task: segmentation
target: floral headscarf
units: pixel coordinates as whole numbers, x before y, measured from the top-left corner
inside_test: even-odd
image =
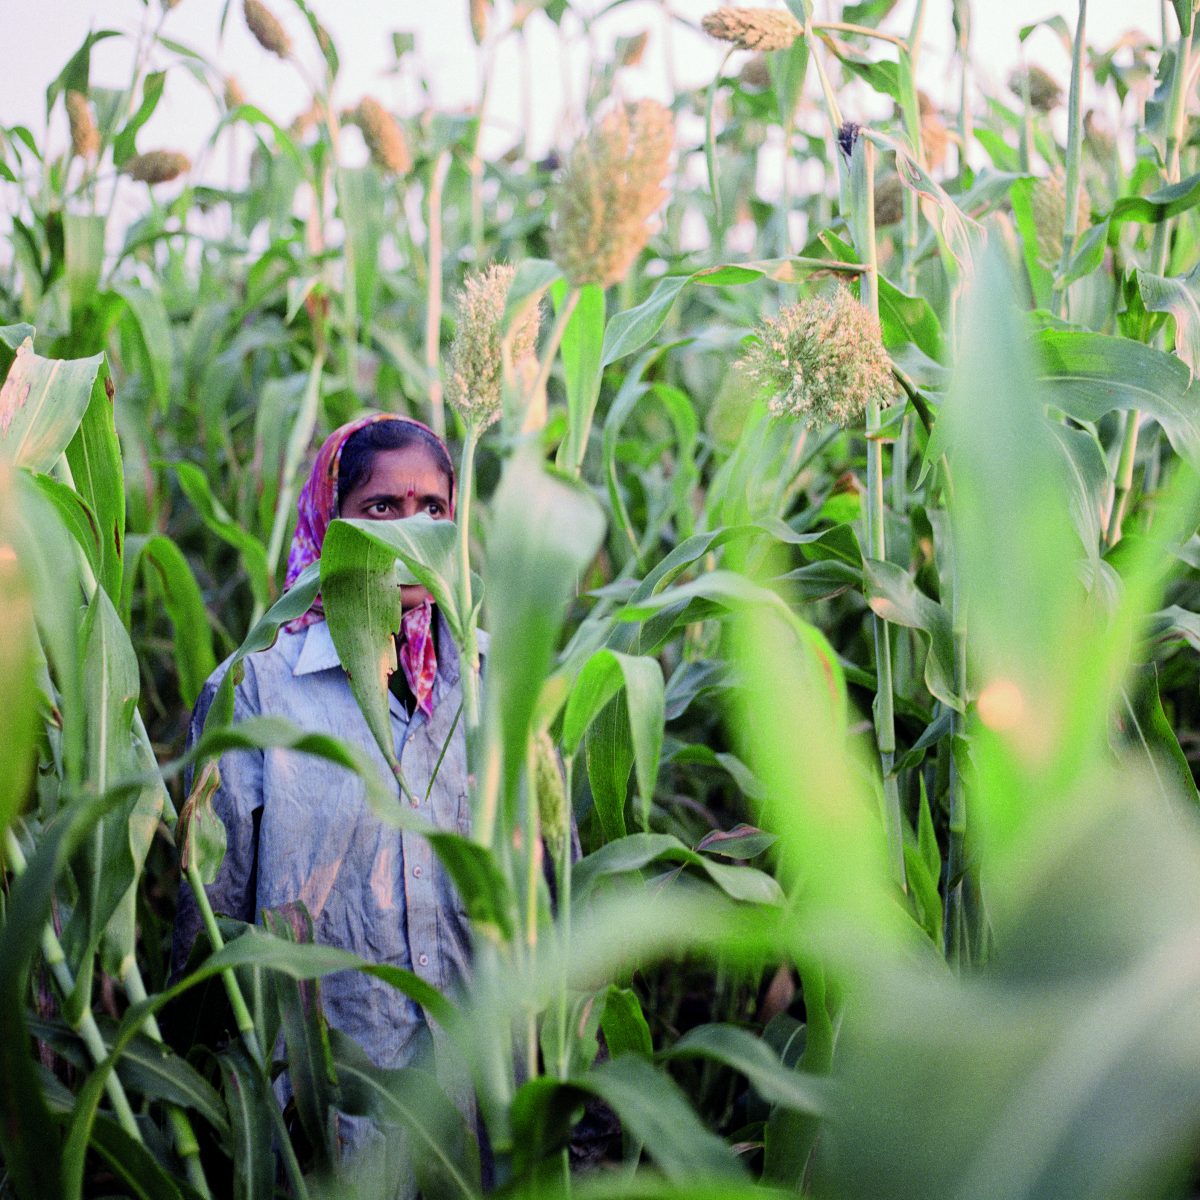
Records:
[[[364,416],[341,426],[330,434],[320,448],[297,502],[297,522],[288,556],[285,587],[290,587],[305,567],[318,560],[328,527],[337,514],[338,475],[342,451],[351,436],[368,425],[385,420],[401,421],[425,430],[435,437],[422,422],[393,414],[377,413]],[[438,668],[432,633],[432,609],[427,600],[404,613],[400,633],[399,663],[418,706],[428,716],[432,714],[432,690]],[[324,618],[323,604],[319,595],[308,611],[285,626],[289,632],[296,632]],[[451,513],[453,517],[454,481],[451,476]]]

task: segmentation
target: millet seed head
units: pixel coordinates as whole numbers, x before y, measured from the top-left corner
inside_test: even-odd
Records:
[[[469,0],[469,21],[473,39],[477,45],[481,45],[486,38],[488,18],[488,11],[490,7],[490,0]]]
[[[246,95],[238,79],[233,75],[229,75],[224,79],[223,99],[226,110],[231,111],[246,103]]]
[[[412,158],[407,141],[399,124],[380,102],[369,96],[361,100],[356,111],[355,118],[368,148],[372,161],[383,170],[398,175],[406,174],[412,168]]]
[[[151,186],[172,181],[192,168],[189,158],[181,152],[168,150],[155,150],[133,156],[123,164],[122,171],[134,180],[146,183]]]
[[[737,48],[765,52],[789,48],[803,33],[803,27],[789,11],[776,9],[752,7],[721,7],[703,17],[701,23],[703,31],[715,39],[730,43]]]
[[[504,358],[503,321],[510,288],[517,268],[506,264],[494,264],[484,269],[467,274],[456,301],[457,319],[455,334],[448,354],[446,398],[468,424],[481,431],[499,419],[502,409]],[[531,305],[509,332],[509,360],[518,375],[527,374],[530,364],[536,364],[536,346],[541,316],[541,305]]]
[[[674,138],[674,124],[670,111],[655,101],[644,100],[632,105],[619,105],[608,112],[572,150],[552,198],[551,256],[575,287],[595,282],[607,287],[623,279],[650,236],[649,220],[668,196],[663,186]]]
[[[903,213],[904,184],[896,173],[890,173],[878,180],[874,192],[874,210],[876,227],[882,227],[894,224],[901,220]]]
[[[798,418],[813,426],[847,425],[861,421],[872,399],[882,405],[889,404],[895,392],[890,359],[883,345],[879,322],[841,285],[827,297],[813,297],[783,308],[776,318],[765,318],[757,331],[757,339],[738,363],[769,397],[768,408],[773,415]]]
[[[1041,112],[1048,113],[1058,106],[1062,99],[1062,90],[1059,84],[1050,74],[1040,67],[1032,66],[1026,71],[1018,70],[1009,75],[1008,84],[1010,91],[1019,98],[1023,98],[1026,80],[1028,81],[1029,103],[1035,109]]]
[[[533,744],[535,767],[534,785],[537,797],[542,836],[549,850],[556,860],[563,854],[569,834],[568,808],[565,785],[554,744],[546,730],[534,735]]]
[[[292,48],[292,42],[283,25],[261,0],[243,0],[243,8],[246,24],[255,38],[263,48],[281,58],[289,58]]]
[[[1067,206],[1065,180],[1062,172],[1056,172],[1034,181],[1031,193],[1031,205],[1036,237],[1037,262],[1051,271],[1059,265],[1062,256]],[[1086,229],[1090,216],[1090,206],[1085,188],[1081,188],[1077,202],[1076,233]]]
[[[89,159],[95,156],[100,147],[100,136],[86,94],[75,90],[67,90],[65,98],[65,103],[68,119],[73,152],[84,159]]]

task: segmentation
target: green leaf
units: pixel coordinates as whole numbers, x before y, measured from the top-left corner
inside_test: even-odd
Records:
[[[65,269],[72,311],[80,312],[88,308],[95,298],[103,266],[106,219],[104,215],[90,214],[64,213],[63,220]]]
[[[223,1140],[229,1136],[230,1128],[224,1103],[212,1085],[191,1065],[161,1042],[145,1037],[137,1037],[123,1051],[119,1071],[123,1081],[130,1089],[150,1099],[162,1100],[196,1112],[206,1120]]]
[[[1184,213],[1200,202],[1200,174],[1196,174],[1178,182],[1164,186],[1145,196],[1127,196],[1119,198],[1114,204],[1108,219],[1113,223],[1131,220],[1143,223],[1158,223]]]
[[[744,1075],[762,1098],[769,1103],[808,1113],[820,1113],[826,1108],[826,1101],[817,1079],[784,1066],[765,1041],[746,1030],[723,1024],[708,1024],[692,1028],[671,1047],[659,1054],[660,1059],[703,1058],[718,1062]]]
[[[1200,264],[1187,275],[1167,278],[1138,269],[1135,275],[1144,306],[1148,311],[1169,313],[1175,320],[1175,353],[1188,365],[1193,382],[1200,371]]]
[[[614,1059],[626,1053],[637,1054],[649,1059],[654,1052],[650,1031],[636,993],[632,989],[610,984],[605,995],[604,1011],[600,1023],[609,1053]]]
[[[122,589],[126,506],[125,488],[121,452],[115,428],[114,409],[114,389],[106,358],[98,368],[83,419],[65,451],[74,486],[95,517],[98,527],[100,563],[95,575],[114,603],[118,602]]]
[[[45,498],[54,506],[63,525],[72,535],[83,551],[93,574],[99,578],[101,570],[100,558],[101,554],[99,523],[90,507],[78,493],[52,476],[34,473],[32,479]]]
[[[74,436],[92,398],[93,388],[103,363],[103,355],[73,360],[54,360],[41,357],[34,352],[32,338],[27,338],[20,346],[0,392],[0,455],[19,466],[42,472],[49,472]]]
[[[1102,532],[1101,517],[1107,497],[1108,479],[1104,457],[1095,437],[1086,431],[1055,423],[1050,426],[1050,430],[1062,449],[1071,513],[1085,553],[1091,558],[1096,558]]]
[[[269,604],[272,588],[267,564],[266,551],[260,540],[233,519],[213,494],[208,479],[197,465],[187,462],[179,462],[175,468],[181,488],[209,530],[240,553],[255,603],[264,608]]]
[[[638,833],[619,838],[584,858],[575,866],[572,877],[575,894],[581,899],[603,878],[640,870],[654,863],[678,863],[696,868],[733,899],[760,904],[776,904],[782,902],[780,887],[772,877],[753,868],[718,863],[690,849],[675,836],[664,834]]]
[[[134,282],[115,281],[111,290],[125,302],[145,364],[148,388],[161,413],[165,414],[169,411],[174,360],[174,346],[169,319],[161,294]]]
[[[399,1127],[406,1133],[407,1168],[413,1171],[422,1195],[431,1200],[477,1200],[480,1190],[480,1166],[476,1142],[466,1129],[463,1118],[432,1075],[415,1067],[387,1070],[376,1067],[351,1039],[334,1028],[329,1035],[339,1083],[339,1099],[342,1110],[350,1114],[369,1116],[386,1127]]]
[[[398,777],[401,769],[395,751],[389,706],[388,680],[397,667],[395,636],[401,627],[402,612],[400,583],[414,580],[427,588],[447,618],[452,631],[460,641],[462,625],[454,599],[456,528],[453,523],[421,516],[399,521],[334,520],[325,536],[320,563],[321,587],[330,632],[355,697],[386,761]]]
[[[664,720],[664,684],[661,668],[656,659],[626,655],[606,648],[598,651],[590,658],[577,678],[567,703],[563,729],[563,749],[570,756],[576,752],[589,725],[616,693],[623,687],[643,812],[643,822],[647,821],[656,783],[662,744]]]
[[[162,96],[166,75],[165,71],[149,72],[145,78],[142,88],[142,99],[138,108],[131,116],[113,140],[112,149],[114,167],[119,168],[136,153],[136,136],[153,114]]]
[[[562,335],[561,348],[568,417],[567,438],[563,445],[563,461],[574,464],[582,464],[598,397],[603,366],[601,357],[605,333],[605,291],[599,284],[588,284],[579,291],[578,300]],[[552,294],[559,309],[566,301],[567,288],[564,281],[555,285]]]
[[[273,1124],[268,1106],[276,1102],[260,1071],[246,1056],[240,1046],[233,1046],[219,1056],[225,1104],[229,1115],[230,1138],[228,1144],[233,1164],[233,1191],[238,1200],[272,1200],[274,1193],[275,1157],[272,1148]]]
[[[116,1177],[124,1182],[140,1200],[184,1200],[180,1183],[169,1174],[144,1144],[130,1137],[114,1119],[105,1114],[99,1114],[90,1129],[89,1145],[110,1168]]]
[[[1157,670],[1152,663],[1135,668],[1131,679],[1121,691],[1121,705],[1117,713],[1117,725],[1125,745],[1133,752],[1142,755],[1166,802],[1170,803],[1177,796],[1186,796],[1195,806],[1200,807],[1200,795],[1188,761],[1162,706]]]
[[[659,281],[648,298],[632,308],[618,312],[609,320],[604,334],[601,364],[607,365],[639,350],[658,332],[680,292],[691,281],[692,276],[667,276]]]
[[[550,667],[568,604],[577,589],[577,581],[599,548],[604,525],[600,509],[585,488],[545,470],[535,451],[526,447],[510,458],[491,502],[486,541],[485,602],[490,640],[485,706],[489,738],[498,737],[503,754],[504,795],[512,798],[524,763],[526,740],[537,699]]]
[[[1054,404],[1076,420],[1095,423],[1112,410],[1139,410],[1159,422],[1176,452],[1195,461],[1200,459],[1200,411],[1190,390],[1190,369],[1176,357],[1129,339],[1085,332],[1045,330],[1035,338],[1042,362],[1039,378],[1050,385],[1049,394]]]
[[[216,668],[211,629],[202,594],[187,560],[175,542],[162,533],[148,536],[137,535],[128,539],[124,592],[122,598],[122,610],[128,621],[134,584],[140,567],[145,574],[156,579],[173,632],[173,652],[178,676],[180,697],[189,708],[194,705],[206,680]]]

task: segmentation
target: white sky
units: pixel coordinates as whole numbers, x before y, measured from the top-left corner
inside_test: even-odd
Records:
[[[334,35],[343,66],[337,101],[349,106],[368,91],[401,113],[414,113],[424,108],[417,77],[426,78],[433,104],[441,110],[468,109],[476,99],[479,55],[468,31],[468,0],[311,0],[313,10]],[[0,0],[8,54],[0,80],[0,124],[27,124],[40,139],[45,126],[44,90],[91,29],[119,29],[125,36],[100,43],[93,52],[92,84],[113,87],[127,85],[139,27],[160,14],[156,0],[43,0],[39,3]],[[494,78],[486,152],[500,153],[517,139],[522,125],[522,79],[528,79],[531,144],[537,153],[573,137],[572,116],[579,103],[587,52],[579,19],[570,16],[565,23],[572,51],[563,56],[559,35],[543,13],[528,19],[528,58],[523,62],[513,38],[503,41]],[[307,103],[307,92],[293,67],[263,52],[244,27],[240,0],[231,0],[223,36],[218,31],[226,0],[181,0],[164,21],[162,34],[199,51],[206,59],[240,78],[249,100],[285,126]],[[650,42],[642,65],[622,73],[626,94],[669,100],[667,60],[673,59],[679,86],[699,87],[709,82],[724,50],[691,28],[718,0],[669,0],[682,21],[668,22],[662,0],[628,0],[595,22],[590,36],[606,51],[619,35],[649,30]],[[1072,0],[974,0],[973,54],[977,71],[990,91],[998,88],[1018,58],[1017,28],[1059,11],[1073,24],[1076,8]],[[172,71],[160,109],[139,137],[139,149],[174,148],[196,158],[218,118],[214,99],[184,71]],[[1089,43],[1106,48],[1129,28],[1140,28],[1158,40],[1160,0],[1091,0],[1088,13]],[[928,0],[921,81],[934,96],[952,94],[950,0]],[[1055,35],[1040,29],[1027,44],[1028,57],[1065,81],[1070,64]],[[290,0],[268,0],[309,62],[316,61],[310,33]],[[412,31],[418,50],[396,72],[391,42],[392,31]],[[60,104],[51,119],[52,150],[65,145],[65,121]],[[906,31],[915,0],[900,0],[892,26]],[[492,28],[503,28],[512,9],[511,0],[497,0]],[[213,158],[203,173],[216,183],[223,164]],[[818,0],[818,12],[841,12],[835,0]],[[160,50],[154,65],[167,65],[174,56]],[[587,0],[591,11],[604,6],[599,0]]]

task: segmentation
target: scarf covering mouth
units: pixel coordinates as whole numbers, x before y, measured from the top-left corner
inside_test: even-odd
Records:
[[[285,589],[290,588],[304,568],[318,560],[328,527],[337,515],[338,475],[342,451],[350,437],[364,427],[380,421],[400,421],[419,428],[436,437],[422,422],[393,414],[376,413],[366,415],[341,426],[330,434],[320,448],[297,500],[297,521],[287,561]],[[399,664],[419,709],[428,716],[432,716],[432,691],[437,672],[437,661],[432,634],[432,605],[427,599],[403,614],[400,631]],[[284,628],[293,634],[325,618],[322,600],[319,593],[312,606],[301,616],[287,623]],[[454,515],[454,482],[452,477],[450,517]],[[437,438],[449,462],[450,458],[443,442]]]

